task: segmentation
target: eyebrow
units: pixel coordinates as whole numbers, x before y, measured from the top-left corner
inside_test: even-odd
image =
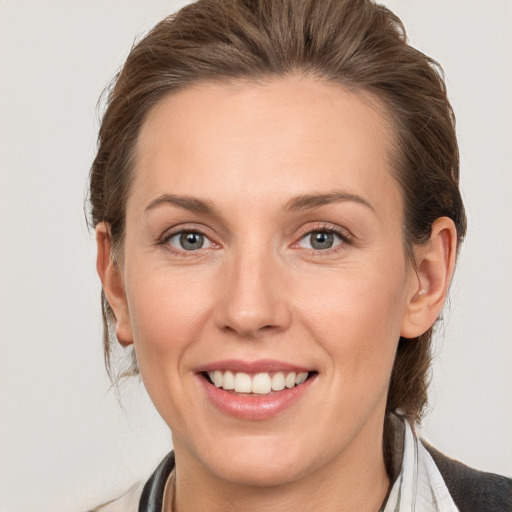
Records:
[[[340,190],[335,190],[328,193],[310,194],[300,195],[287,202],[285,209],[290,211],[294,211],[312,209],[335,202],[355,202],[365,206],[375,213],[375,210],[371,203],[362,197],[356,194]]]
[[[149,204],[145,209],[145,213],[146,213],[160,206],[167,204],[177,206],[196,213],[208,214],[213,215],[215,210],[211,201],[199,199],[194,197],[186,196],[181,196],[170,194],[163,194],[149,203]]]
[[[336,190],[328,193],[306,194],[297,196],[289,200],[286,204],[284,209],[288,211],[298,211],[312,209],[335,202],[345,202],[352,201],[363,205],[375,212],[373,206],[365,199],[355,194],[344,191]],[[216,211],[211,201],[188,196],[181,196],[170,194],[163,194],[149,203],[145,209],[145,213],[166,204],[180,207],[192,212],[210,215],[217,215]]]

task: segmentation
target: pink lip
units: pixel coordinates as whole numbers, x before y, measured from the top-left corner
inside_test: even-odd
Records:
[[[302,384],[293,388],[280,391],[274,391],[267,395],[258,395],[238,394],[213,386],[205,376],[204,373],[218,370],[223,371],[244,372],[250,374],[254,374],[262,372],[307,372],[307,368],[277,361],[269,360],[263,360],[251,362],[236,360],[224,360],[205,365],[196,370],[198,378],[207,397],[216,408],[227,415],[246,420],[263,420],[272,418],[290,407],[302,398],[316,379],[316,374]]]
[[[268,360],[247,361],[231,359],[232,360],[222,360],[207,364],[195,369],[195,372],[199,373],[215,371],[217,370],[222,371],[242,372],[250,374],[254,374],[268,372],[268,373],[283,372],[294,372],[298,373],[311,371],[311,369],[301,366],[294,365],[289,363],[275,360]]]

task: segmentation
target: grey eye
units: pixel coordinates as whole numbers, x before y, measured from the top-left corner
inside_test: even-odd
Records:
[[[311,234],[310,235],[310,243],[312,248],[320,250],[327,249],[331,248],[333,244],[334,238],[332,233],[320,232],[316,232]]]
[[[301,239],[299,243],[300,247],[309,249],[320,250],[327,250],[341,244],[342,240],[340,236],[332,232],[326,231],[315,231],[309,233]]]
[[[193,251],[206,248],[211,246],[210,240],[201,233],[192,231],[183,231],[170,237],[168,241],[169,245],[182,250],[189,251]]]

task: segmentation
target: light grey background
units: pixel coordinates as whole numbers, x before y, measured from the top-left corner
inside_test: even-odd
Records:
[[[145,478],[170,446],[170,434],[149,404],[142,386],[134,382],[123,388],[125,410],[120,408],[105,376],[102,359],[98,279],[95,274],[95,246],[86,228],[82,209],[88,170],[94,154],[97,125],[96,102],[102,89],[126,57],[134,38],[184,2],[153,0],[122,1],[88,0],[58,1],[0,0],[0,509],[4,512],[81,512],[126,490],[134,481]],[[512,206],[512,3],[507,0],[397,0],[385,2],[401,16],[415,45],[442,62],[457,117],[462,161],[462,189],[469,217],[468,238],[462,252],[436,360],[432,390],[432,410],[424,423],[423,434],[441,449],[476,467],[512,475]]]

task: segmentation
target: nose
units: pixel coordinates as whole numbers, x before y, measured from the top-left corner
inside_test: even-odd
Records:
[[[217,304],[215,315],[216,323],[220,329],[234,333],[245,339],[255,339],[263,337],[272,332],[280,332],[286,329],[289,325],[291,317],[291,310],[287,295],[286,280],[283,269],[279,264],[277,257],[264,249],[253,251],[239,251],[226,261],[224,280],[222,284],[221,299]]]

